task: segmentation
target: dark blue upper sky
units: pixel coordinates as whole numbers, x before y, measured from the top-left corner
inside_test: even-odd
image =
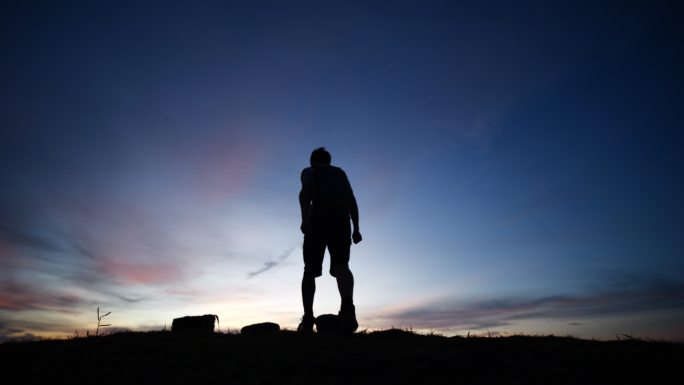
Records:
[[[608,337],[618,333],[684,338],[676,321],[684,312],[684,162],[681,154],[684,75],[682,8],[677,2],[461,1],[187,1],[5,1],[0,11],[0,335],[59,334],[86,327],[96,305],[112,308],[118,326],[145,327],[164,324],[177,313],[212,312],[236,324],[269,318],[287,325],[299,317],[298,283],[301,255],[297,199],[299,176],[313,147],[328,146],[335,164],[346,169],[359,201],[364,242],[352,249],[352,269],[357,277],[359,317],[368,327],[408,326],[454,333],[482,330]],[[334,280],[324,277],[322,289],[317,307],[336,307]]]

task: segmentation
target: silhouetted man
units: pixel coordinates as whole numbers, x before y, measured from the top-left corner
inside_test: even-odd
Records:
[[[330,274],[336,278],[341,300],[339,315],[341,332],[353,333],[358,327],[353,300],[354,279],[349,267],[351,241],[358,244],[362,239],[359,229],[359,217],[357,203],[345,172],[340,168],[331,165],[331,155],[323,146],[313,151],[310,158],[311,167],[305,168],[301,175],[302,188],[299,197],[302,220],[301,229],[304,235],[303,253],[305,265],[301,288],[304,312],[298,331],[308,333],[312,333],[314,323],[313,304],[315,292],[315,278],[322,275],[322,265],[326,247],[330,255]],[[350,224],[350,218],[353,225],[353,233]]]

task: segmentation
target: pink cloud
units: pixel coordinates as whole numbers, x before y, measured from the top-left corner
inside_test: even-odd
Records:
[[[178,281],[184,276],[182,268],[175,264],[168,262],[148,262],[128,261],[123,259],[103,258],[97,261],[98,269],[109,278],[122,283],[147,284],[158,284]]]

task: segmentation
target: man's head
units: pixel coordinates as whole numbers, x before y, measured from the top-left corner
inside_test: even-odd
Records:
[[[311,154],[310,163],[312,167],[330,165],[331,161],[331,156],[329,152],[323,146],[314,150]]]

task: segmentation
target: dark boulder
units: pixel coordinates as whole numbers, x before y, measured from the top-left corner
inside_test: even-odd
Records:
[[[340,320],[338,315],[332,314],[324,314],[317,316],[314,322],[316,327],[317,333],[338,333],[340,330]]]
[[[209,334],[214,332],[214,321],[218,322],[218,315],[207,314],[200,316],[187,316],[174,319],[173,321],[171,331],[181,333],[186,333]]]
[[[253,324],[245,326],[241,330],[241,334],[246,335],[272,335],[276,334],[280,331],[280,327],[278,324],[271,322],[265,322],[261,323]]]

